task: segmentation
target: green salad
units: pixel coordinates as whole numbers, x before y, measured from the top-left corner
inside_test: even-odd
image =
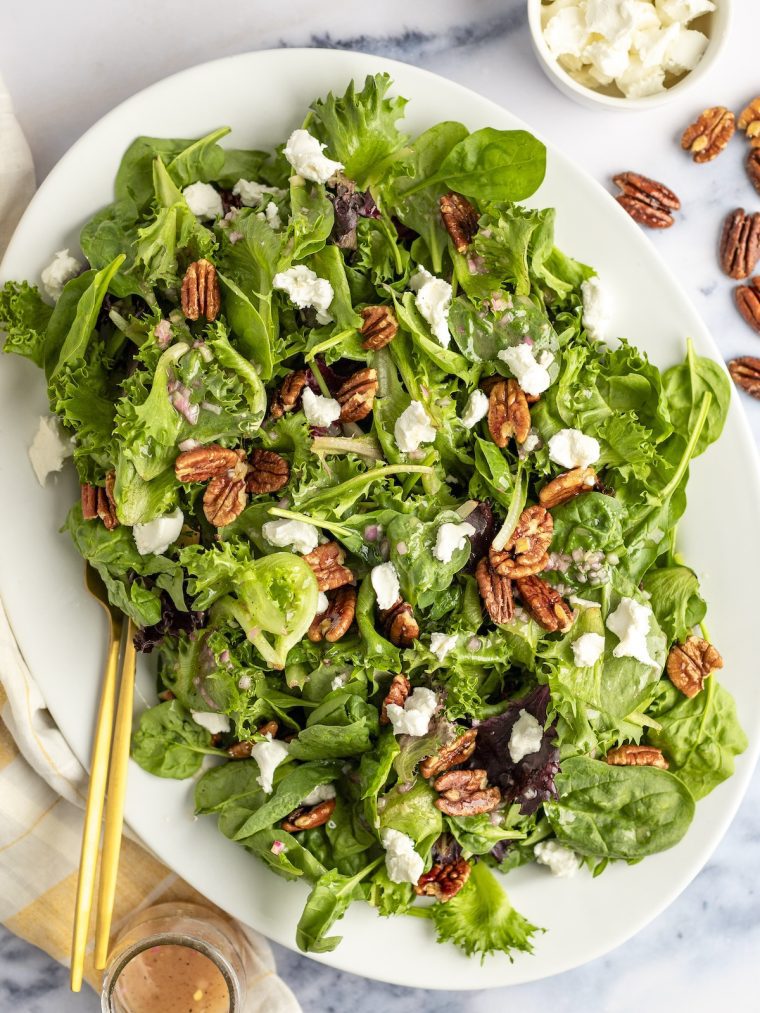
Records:
[[[389,96],[390,79],[380,75],[313,103],[302,123],[275,152],[234,149],[223,127],[199,139],[138,138],[128,147],[116,175],[115,196],[80,232],[83,261],[62,250],[41,275],[49,300],[27,281],[8,282],[0,293],[5,348],[45,369],[50,405],[46,440],[71,451],[83,492],[64,527],[134,627],[136,645],[157,660],[157,704],[143,713],[132,739],[135,762],[159,777],[194,780],[195,809],[279,876],[311,885],[295,937],[303,951],[325,952],[340,942],[331,929],[355,900],[385,915],[427,918],[438,939],[479,955],[532,950],[538,928],[510,905],[500,874],[535,861],[542,875],[600,874],[612,860],[633,863],[681,841],[699,800],[728,777],[746,744],[731,697],[712,673],[723,664],[707,633],[698,579],[678,553],[676,531],[684,511],[690,462],[720,436],[730,396],[724,371],[686,345],[684,361],[662,372],[632,345],[605,332],[604,289],[594,271],[553,245],[554,210],[522,207],[544,180],[546,148],[530,134],[440,122],[412,139],[403,130],[404,99]]]

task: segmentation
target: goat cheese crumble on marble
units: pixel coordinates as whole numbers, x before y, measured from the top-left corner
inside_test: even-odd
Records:
[[[326,145],[321,143],[305,129],[296,129],[291,134],[283,152],[286,158],[293,168],[296,174],[307,180],[319,183],[324,183],[339,170],[343,168],[343,164],[329,158],[323,153]]]
[[[489,400],[486,394],[480,389],[477,389],[470,394],[461,416],[461,421],[465,428],[471,429],[488,414],[489,406]]]
[[[190,210],[196,217],[202,220],[213,220],[222,216],[224,212],[221,196],[212,185],[202,182],[195,182],[184,188],[182,192]]]
[[[415,303],[421,315],[430,326],[433,334],[443,347],[448,347],[451,339],[448,323],[448,316],[452,299],[452,286],[443,279],[435,277],[422,266],[410,279],[409,287],[415,294]]]
[[[286,743],[272,739],[269,735],[266,740],[255,744],[252,748],[252,756],[258,764],[260,772],[257,781],[266,794],[271,794],[273,787],[273,778],[275,770],[288,756],[288,747]]]
[[[403,411],[396,421],[394,427],[394,435],[397,446],[403,453],[409,453],[418,450],[421,444],[433,442],[436,436],[436,431],[421,402],[413,399],[411,404]]]
[[[305,416],[311,426],[327,428],[339,418],[342,410],[339,402],[335,399],[315,394],[310,388],[305,387],[302,394],[302,404]]]
[[[574,641],[572,646],[575,664],[579,667],[592,667],[603,656],[605,645],[605,639],[602,635],[591,632],[583,634]]]
[[[54,416],[40,416],[38,428],[28,450],[28,454],[33,470],[40,485],[44,486],[48,474],[62,470],[65,459],[71,456],[73,452],[72,442],[67,438],[62,437],[61,431],[57,421]]]
[[[544,392],[551,384],[551,380],[548,367],[553,361],[553,355],[547,351],[543,351],[536,357],[530,344],[524,343],[501,350],[497,354],[499,359],[505,362],[515,377],[522,390],[530,396],[537,396]]]
[[[372,568],[370,575],[371,583],[376,596],[378,608],[385,610],[391,608],[400,598],[400,586],[397,572],[392,562],[386,562]]]
[[[537,719],[525,709],[521,709],[517,720],[513,726],[508,745],[508,750],[513,763],[518,763],[527,755],[538,751],[541,747],[544,732],[543,727]]]
[[[564,468],[569,469],[589,466],[597,461],[602,451],[597,440],[584,434],[576,429],[563,429],[550,438],[548,445],[550,460]]]
[[[262,533],[265,539],[273,545],[282,548],[291,547],[301,554],[308,554],[317,547],[319,540],[319,533],[316,527],[305,522],[282,518],[266,522],[262,525]]]
[[[390,828],[383,828],[380,833],[382,845],[386,852],[385,857],[386,869],[390,880],[395,883],[417,883],[424,870],[424,859],[415,851],[413,840],[407,835],[397,830]]]
[[[435,692],[424,687],[417,687],[406,699],[403,706],[395,704],[387,704],[387,715],[391,723],[395,735],[407,734],[416,738],[426,734],[432,716],[438,706],[438,699]]]
[[[534,853],[537,863],[547,866],[553,875],[564,878],[572,877],[577,873],[580,867],[580,859],[576,852],[556,840],[548,840],[537,843],[534,847]]]
[[[653,613],[650,608],[629,597],[623,597],[614,612],[609,615],[606,622],[607,628],[619,638],[619,643],[613,650],[613,657],[630,657],[648,666],[655,666],[656,662],[649,655],[647,638]]]
[[[140,555],[155,554],[159,555],[166,551],[170,545],[174,543],[180,535],[184,521],[184,516],[180,508],[176,508],[172,513],[156,518],[150,522],[134,524],[132,529],[134,541]]]
[[[475,529],[471,524],[464,522],[458,524],[449,522],[445,522],[438,527],[434,555],[440,562],[449,563],[455,551],[466,548],[469,536],[475,535]]]
[[[65,284],[79,273],[83,266],[77,259],[70,254],[68,249],[64,249],[55,253],[53,259],[42,271],[40,277],[42,286],[47,295],[56,302],[62,293]]]
[[[328,311],[334,297],[334,291],[330,282],[325,279],[319,278],[315,272],[303,264],[298,264],[283,272],[278,272],[273,279],[273,288],[284,291],[296,307],[300,309],[312,308],[316,311],[317,323],[322,324],[331,323],[333,319]]]

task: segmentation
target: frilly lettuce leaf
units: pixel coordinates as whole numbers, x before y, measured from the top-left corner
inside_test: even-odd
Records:
[[[5,333],[4,351],[28,358],[37,366],[42,367],[44,360],[45,332],[52,313],[52,308],[42,300],[37,288],[25,282],[8,281],[0,290],[0,334]]]

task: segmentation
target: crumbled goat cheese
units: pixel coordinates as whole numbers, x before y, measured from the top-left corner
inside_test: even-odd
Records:
[[[581,288],[583,304],[583,324],[592,339],[596,341],[606,340],[609,324],[610,307],[608,291],[601,282],[598,276],[593,276],[582,283]]]
[[[316,316],[318,324],[326,324],[332,322],[333,318],[328,311],[334,296],[333,288],[329,281],[318,277],[314,271],[303,264],[299,264],[283,272],[277,273],[273,279],[273,287],[285,292],[298,309],[315,308]]]
[[[308,806],[314,806],[324,801],[328,801],[336,797],[336,790],[332,783],[319,785],[312,790],[306,797],[301,800],[301,805]]]
[[[498,351],[498,358],[505,362],[514,375],[523,391],[528,395],[537,396],[546,391],[551,384],[551,379],[547,368],[553,360],[553,356],[547,352],[541,353],[537,359],[530,344],[523,343]]]
[[[27,452],[33,469],[40,485],[44,485],[47,477],[51,473],[61,471],[65,459],[73,454],[73,446],[70,440],[62,437],[57,421],[53,416],[40,416],[38,428]]]
[[[463,549],[468,546],[468,538],[475,534],[475,529],[471,524],[464,522],[458,524],[446,522],[438,527],[434,555],[440,562],[449,563],[455,551]]]
[[[577,429],[563,429],[550,438],[548,445],[550,460],[566,469],[572,469],[580,467],[587,467],[597,461],[601,451],[599,443],[595,438],[587,436]]]
[[[71,256],[68,249],[64,249],[55,253],[53,259],[48,266],[43,269],[40,276],[43,289],[54,301],[58,300],[66,283],[79,273],[83,266],[75,257]]]
[[[385,610],[391,608],[400,598],[400,586],[397,572],[392,562],[386,562],[372,568],[370,573],[371,583],[376,595],[378,608]]]
[[[285,196],[285,191],[280,188],[268,186],[255,181],[247,180],[241,178],[237,181],[232,190],[233,195],[239,196],[242,204],[248,207],[256,207],[263,203],[265,197],[281,197]]]
[[[430,643],[430,651],[442,662],[449,653],[457,646],[457,635],[448,635],[436,632],[431,634]]]
[[[274,230],[278,230],[282,227],[282,223],[276,203],[270,201],[266,206],[263,212],[257,212],[257,218],[266,221],[269,226]]]
[[[167,550],[169,546],[175,542],[181,533],[184,521],[182,510],[178,508],[171,513],[157,518],[149,522],[135,524],[132,529],[135,544],[140,555],[161,554]]]
[[[682,29],[680,33],[671,43],[666,52],[663,66],[666,73],[677,75],[689,72],[695,68],[703,56],[709,40],[704,34],[696,30]]]
[[[320,591],[318,595],[316,613],[317,616],[325,612],[329,607],[329,600],[324,592]]]
[[[394,435],[397,446],[402,452],[407,453],[416,451],[422,443],[430,443],[436,438],[436,431],[420,401],[413,400],[397,419],[394,426]]]
[[[278,547],[291,547],[301,554],[306,554],[312,551],[317,547],[319,540],[319,533],[317,528],[305,522],[283,518],[266,522],[262,525],[262,533],[267,541]]]
[[[252,755],[259,767],[260,772],[257,781],[266,794],[271,794],[273,787],[273,776],[276,768],[288,755],[288,748],[287,744],[278,740],[272,740],[269,735],[265,741],[256,743],[252,748]]]
[[[413,840],[407,835],[397,830],[390,828],[383,828],[380,834],[382,844],[386,852],[385,857],[386,868],[389,879],[395,883],[417,883],[424,870],[424,859],[415,851]]]
[[[524,709],[521,709],[517,720],[513,726],[508,745],[508,750],[513,763],[518,763],[527,755],[536,752],[541,748],[544,730],[542,726],[534,716]]]
[[[421,315],[431,327],[431,331],[443,347],[448,347],[451,339],[448,324],[448,317],[452,299],[452,286],[447,282],[430,274],[423,266],[410,278],[409,287],[415,294],[415,303]]]
[[[540,841],[534,848],[534,855],[538,863],[549,867],[552,874],[559,877],[568,878],[574,876],[580,868],[580,859],[576,852],[555,840]]]
[[[612,652],[614,657],[630,657],[646,665],[655,666],[656,662],[650,657],[647,642],[647,636],[653,614],[650,608],[628,597],[623,597],[615,611],[609,615],[606,622],[607,628],[619,638],[619,642]]]
[[[312,426],[327,428],[340,417],[342,409],[340,403],[335,399],[315,394],[310,388],[305,387],[302,394],[302,404],[304,413],[308,422]]]
[[[326,145],[321,143],[305,129],[297,129],[291,133],[283,153],[297,174],[304,179],[319,183],[324,183],[339,170],[343,168],[342,163],[330,159],[322,153]]]
[[[182,192],[190,210],[198,219],[211,220],[222,217],[224,211],[221,197],[217,190],[210,184],[202,182],[196,182],[184,188]]]
[[[213,735],[229,732],[231,727],[230,719],[227,715],[215,712],[191,710],[191,715],[194,721]]]
[[[422,687],[417,687],[406,699],[403,706],[395,704],[387,704],[387,715],[391,723],[395,735],[405,734],[410,736],[419,737],[426,734],[429,726],[430,720],[438,705],[438,699],[435,691]]]
[[[583,634],[574,641],[572,645],[575,663],[579,667],[592,667],[603,656],[605,644],[605,639],[601,634],[590,632]]]
[[[342,688],[350,681],[351,675],[349,672],[343,672],[334,677],[331,682],[331,690],[335,691]]]
[[[655,0],[657,10],[662,18],[681,24],[685,24],[698,17],[715,10],[716,6],[713,0]]]
[[[486,394],[482,390],[478,389],[471,393],[465,405],[461,418],[461,422],[467,429],[471,429],[487,415],[489,408],[489,400]]]

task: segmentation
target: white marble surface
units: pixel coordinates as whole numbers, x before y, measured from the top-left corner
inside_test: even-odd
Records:
[[[759,202],[742,169],[744,146],[738,140],[711,166],[695,166],[679,151],[677,139],[684,125],[704,106],[720,103],[736,109],[757,93],[756,22],[752,0],[736,0],[733,30],[723,60],[695,92],[664,108],[643,113],[606,113],[577,106],[558,93],[543,76],[531,53],[523,0],[389,0],[371,5],[349,0],[282,0],[277,4],[231,0],[134,0],[130,3],[40,0],[0,7],[0,67],[33,150],[40,180],[81,132],[123,98],[167,74],[205,60],[250,49],[292,45],[355,48],[414,63],[450,77],[507,106],[607,185],[612,173],[632,168],[668,182],[680,195],[685,208],[673,230],[652,236],[710,326],[725,357],[760,353],[760,342],[732,308],[731,284],[718,270],[715,251],[722,216],[737,205],[756,209]],[[756,780],[734,823],[711,862],[681,898],[643,934],[602,960],[545,982],[495,992],[433,993],[385,986],[330,970],[277,946],[279,969],[310,1013],[375,1010],[399,1013],[483,1013],[511,1007],[521,1012],[666,1013],[675,1008],[707,1013],[716,1009],[757,1010],[755,962],[760,948],[760,899],[757,893],[757,851],[760,840],[760,778]],[[73,997],[67,990],[65,972],[37,951],[0,929],[0,1013],[93,1013],[100,1006],[91,992]],[[744,399],[755,434],[760,441],[760,403]]]

